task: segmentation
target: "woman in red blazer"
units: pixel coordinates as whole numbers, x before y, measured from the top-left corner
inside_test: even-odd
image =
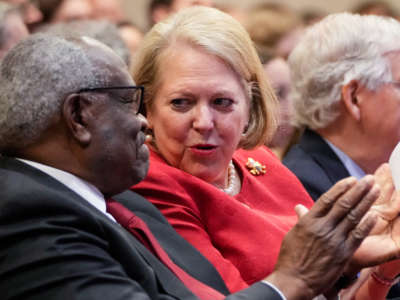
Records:
[[[264,144],[274,132],[277,102],[273,92],[266,79],[259,58],[245,29],[233,18],[215,9],[198,7],[184,10],[166,21],[157,24],[147,35],[138,51],[133,70],[133,77],[137,84],[145,87],[146,116],[149,124],[151,140],[149,144],[151,151],[149,172],[145,180],[133,187],[134,191],[142,195],[157,206],[176,230],[210,260],[220,273],[231,292],[239,290],[267,276],[273,270],[283,237],[297,221],[294,208],[298,203],[310,208],[313,202],[298,180]]]

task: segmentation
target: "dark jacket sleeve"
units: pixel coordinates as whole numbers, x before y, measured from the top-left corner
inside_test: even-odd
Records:
[[[283,300],[283,299],[273,288],[266,284],[261,282],[252,285],[246,289],[243,290],[234,294],[228,296],[226,299],[233,300],[256,300],[254,299],[261,300]]]
[[[49,214],[49,217],[38,216],[30,218],[19,219],[0,225],[0,259],[1,263],[0,274],[0,287],[1,299],[83,299],[172,299],[168,296],[159,294],[150,296],[143,288],[139,282],[128,276],[121,264],[109,253],[113,251],[107,241],[101,237],[105,234],[98,225],[73,215],[46,212],[46,206],[42,214]],[[141,270],[137,270],[138,276]]]

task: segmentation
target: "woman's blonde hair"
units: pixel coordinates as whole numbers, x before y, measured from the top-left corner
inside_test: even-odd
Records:
[[[185,42],[221,59],[235,71],[244,80],[250,99],[250,113],[248,127],[239,145],[239,148],[250,149],[263,144],[271,138],[276,128],[276,118],[277,100],[266,78],[258,55],[248,34],[241,24],[230,16],[214,8],[195,6],[183,10],[164,21],[157,24],[147,33],[134,59],[132,73],[136,84],[145,86],[145,100],[146,108],[150,109],[153,104],[153,100],[160,83],[160,72],[159,67],[162,59],[166,58],[163,54],[165,50],[179,42]]]

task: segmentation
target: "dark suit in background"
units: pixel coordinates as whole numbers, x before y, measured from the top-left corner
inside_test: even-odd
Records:
[[[1,299],[167,299],[198,299],[167,268],[128,232],[74,192],[48,175],[20,161],[2,157],[0,161],[0,287]],[[145,221],[173,261],[191,275],[224,294],[229,293],[218,273],[203,256],[176,233],[154,206],[130,190],[113,198],[123,203]],[[282,298],[273,289],[261,282],[241,292],[228,297],[228,299],[247,298],[273,300]]]
[[[320,135],[310,129],[306,129],[298,144],[294,145],[283,159],[283,163],[297,176],[315,202],[323,194],[328,190],[338,181],[350,175],[345,166],[332,149],[323,139]],[[392,299],[400,295],[400,284],[396,284],[391,289],[388,295],[388,299]]]
[[[327,143],[315,132],[309,129],[306,129],[298,144],[294,145],[288,152],[282,162],[297,176],[315,202],[323,194],[328,190],[338,181],[349,176],[351,176],[339,158]]]

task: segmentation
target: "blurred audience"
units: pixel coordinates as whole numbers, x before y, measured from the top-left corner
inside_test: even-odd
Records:
[[[298,36],[303,33],[303,24],[300,16],[283,4],[262,4],[251,10],[246,19],[245,26],[256,46],[265,71],[270,82],[276,93],[279,103],[279,112],[278,127],[273,138],[267,144],[274,153],[281,159],[292,144],[296,142],[301,131],[294,128],[291,124],[291,109],[292,104],[289,95],[291,88],[290,70],[285,59],[287,55],[295,45]]]
[[[270,4],[266,3],[255,7],[248,12],[244,25],[250,36],[256,45],[259,52],[263,54],[265,63],[269,58],[271,58],[284,52],[279,48],[283,48],[282,42],[285,47],[285,51],[291,51],[286,49],[289,44],[295,43],[296,39],[290,37],[294,36],[291,32],[295,32],[298,27],[301,32],[302,28],[302,21],[299,15],[284,4]],[[278,48],[281,53],[278,54]],[[287,57],[284,53],[283,57]]]
[[[213,0],[150,0],[149,13],[150,25],[153,25],[168,17],[170,15],[177,12],[182,9],[193,5],[212,6],[213,4]]]
[[[371,15],[369,14],[376,15],[387,16],[395,18],[398,18],[398,13],[389,3],[382,0],[378,1],[369,1],[361,3],[352,9],[352,12],[357,13],[363,15]]]
[[[271,140],[267,144],[270,149],[277,155],[280,160],[282,160],[284,156],[291,146],[297,142],[302,131],[294,127],[291,123],[293,105],[290,97],[291,85],[290,70],[287,61],[280,57],[276,57],[268,61],[264,66],[264,70],[274,91],[279,102],[279,113],[278,126]]]
[[[238,21],[243,25],[245,25],[248,17],[248,8],[235,4],[226,3],[222,4],[219,3],[215,3],[214,7],[230,15]]]
[[[116,23],[121,22],[124,18],[121,6],[121,0],[36,0],[37,4],[43,15],[43,23],[45,24],[49,23],[64,22],[75,20],[90,19],[104,19]]]
[[[93,13],[92,18],[95,19],[105,19],[114,23],[117,23],[123,20],[125,17],[123,13],[122,6],[122,0],[91,0],[91,2],[93,9]]]
[[[24,22],[19,9],[12,5],[5,2],[0,2],[0,59],[16,44],[21,40],[25,38],[29,35],[28,29]]]
[[[328,14],[319,10],[309,9],[304,11],[303,11],[301,15],[302,15],[302,19],[305,25],[308,26],[313,24],[319,21],[327,15]]]
[[[42,12],[38,9],[38,5],[37,1],[39,0],[34,1],[28,0],[2,0],[2,2],[6,2],[16,6],[20,13],[26,25],[28,26],[29,30],[31,30],[39,23],[43,20],[43,16]]]
[[[132,22],[128,21],[122,21],[117,24],[119,33],[123,40],[130,50],[131,54],[131,57],[133,57],[141,42],[143,38],[144,34],[144,32],[136,25]]]
[[[131,62],[131,55],[130,50],[122,38],[116,25],[106,20],[76,20],[78,21],[64,22],[48,25],[41,28],[41,32],[65,36],[66,35],[88,36],[97,40],[110,47],[129,67]]]

